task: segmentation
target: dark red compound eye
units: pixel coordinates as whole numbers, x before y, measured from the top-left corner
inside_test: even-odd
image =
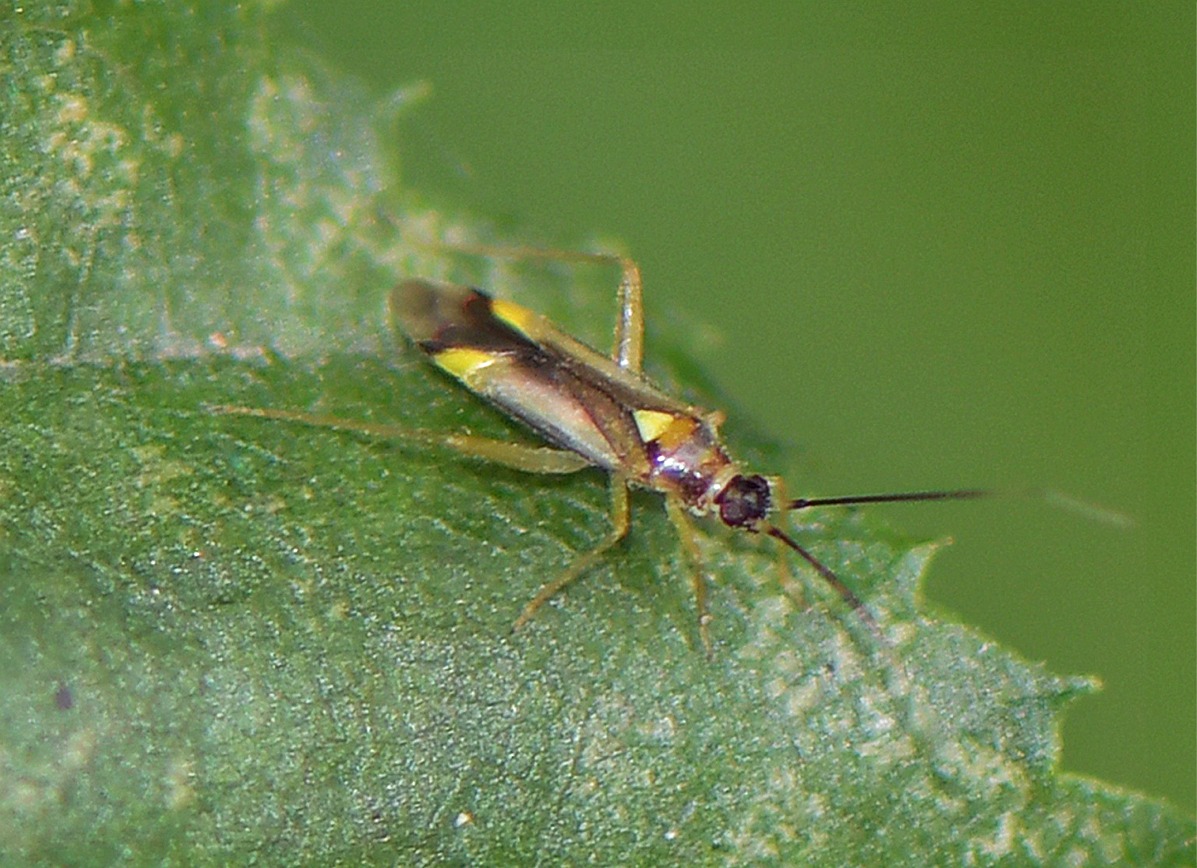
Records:
[[[758,474],[747,477],[739,475],[734,477],[716,498],[721,520],[730,527],[751,527],[767,515],[770,505],[770,488],[766,479]]]

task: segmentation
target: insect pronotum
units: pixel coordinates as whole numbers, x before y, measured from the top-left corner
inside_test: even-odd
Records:
[[[473,288],[414,278],[401,281],[388,297],[391,322],[438,365],[475,393],[537,432],[550,446],[535,446],[469,435],[419,430],[284,410],[231,406],[212,407],[213,411],[331,427],[445,447],[468,456],[531,473],[562,474],[596,466],[610,474],[611,528],[591,549],[580,554],[528,602],[513,625],[518,630],[546,603],[591,567],[627,535],[630,527],[629,490],[631,485],[661,493],[691,567],[701,642],[710,653],[705,580],[689,515],[713,515],[729,527],[770,536],[802,557],[876,633],[878,625],[857,596],[837,575],[777,525],[772,516],[811,507],[889,502],[961,500],[988,496],[988,491],[970,489],[787,500],[780,479],[746,473],[730,456],[717,434],[724,415],[686,404],[655,387],[642,373],[643,321],[641,275],[633,259],[611,255],[549,250],[458,246],[454,250],[482,255],[613,263],[622,269],[613,353],[609,357],[566,334],[541,315]]]

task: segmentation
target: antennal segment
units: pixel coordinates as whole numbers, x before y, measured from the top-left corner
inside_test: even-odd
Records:
[[[995,492],[983,489],[962,489],[958,490],[938,490],[932,491],[815,498],[801,498],[790,500],[785,507],[789,510],[801,510],[809,507],[826,506],[839,506],[880,503],[936,501],[981,499],[994,496]]]
[[[1030,489],[1009,491],[981,489],[937,490],[918,492],[811,498],[800,498],[787,501],[785,509],[792,511],[819,506],[844,506],[866,504],[984,499],[994,497],[1017,497],[1041,500],[1047,504],[1071,511],[1093,520],[1125,528],[1133,526],[1135,522],[1133,518],[1121,512],[1051,489]]]
[[[780,529],[772,525],[762,527],[764,532],[788,546],[810,564],[819,574],[860,617],[878,638],[882,638],[880,626],[864,606],[859,597],[828,567],[811,554],[807,549],[800,545]]]

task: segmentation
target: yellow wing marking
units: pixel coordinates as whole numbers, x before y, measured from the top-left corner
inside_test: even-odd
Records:
[[[645,443],[656,442],[666,450],[674,450],[693,435],[698,423],[692,418],[664,411],[643,409],[633,411],[632,415],[642,439]]]
[[[490,352],[463,347],[451,347],[436,353],[432,357],[436,364],[451,374],[464,380],[474,373],[496,362],[496,356]]]
[[[538,315],[526,308],[512,302],[501,299],[493,299],[491,303],[491,311],[498,318],[527,337],[531,337],[535,329],[535,322],[539,319]]]

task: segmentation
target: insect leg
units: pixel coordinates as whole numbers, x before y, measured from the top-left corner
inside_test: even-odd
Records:
[[[620,366],[638,373],[642,371],[643,351],[643,313],[642,282],[639,267],[631,258],[621,257],[618,260],[623,270],[619,290],[619,318],[616,322],[614,356]]]
[[[695,596],[699,635],[708,657],[711,658],[713,653],[708,630],[708,625],[711,619],[707,606],[707,595],[706,580],[703,570],[701,557],[692,525],[687,516],[684,504],[675,496],[667,496],[666,503],[667,513],[676,530],[690,568],[691,578]]]
[[[610,485],[612,527],[606,536],[592,549],[580,555],[557,577],[543,586],[525,607],[513,625],[513,632],[521,629],[543,605],[555,596],[593,565],[611,548],[625,537],[630,525],[630,511],[629,494],[626,478],[612,474]]]
[[[524,472],[547,474],[562,474],[575,472],[589,466],[589,462],[573,452],[547,447],[536,447],[490,438],[406,428],[399,425],[371,423],[296,411],[228,405],[207,406],[208,411],[222,414],[243,415],[358,432],[381,438],[405,440],[425,445],[450,449],[468,457],[501,465]]]

